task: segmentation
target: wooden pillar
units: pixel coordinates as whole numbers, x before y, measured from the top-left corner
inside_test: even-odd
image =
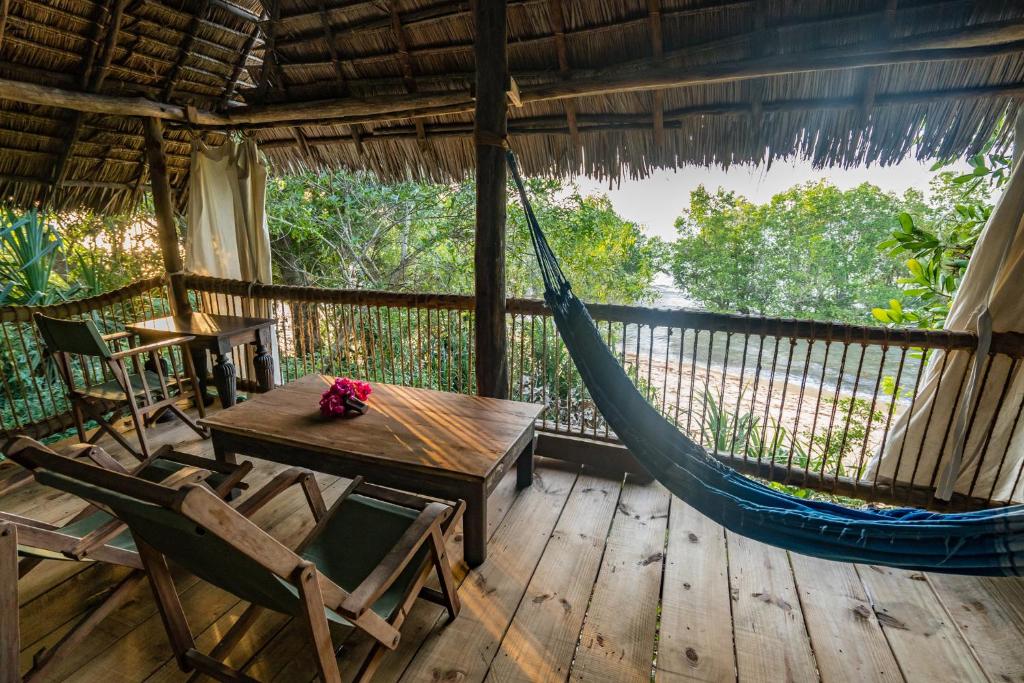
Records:
[[[506,26],[506,0],[477,0],[475,16],[476,101],[475,107],[476,187],[475,280],[476,345],[475,362],[479,395],[505,398],[508,393],[505,284],[506,213],[506,163],[501,143],[507,132],[507,112],[506,85],[508,80]]]
[[[158,118],[143,118],[146,150],[158,234],[165,270],[171,276],[171,305],[173,314],[184,314],[191,311],[182,276],[183,268],[174,216],[173,204],[166,166],[166,158],[164,153],[162,124]]]

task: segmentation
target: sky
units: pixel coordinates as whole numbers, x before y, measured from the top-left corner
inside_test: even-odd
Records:
[[[848,189],[868,181],[885,190],[900,193],[912,187],[927,191],[932,161],[920,162],[909,159],[897,165],[882,167],[876,165],[846,169],[834,168],[816,169],[808,162],[774,162],[769,170],[748,165],[734,166],[727,171],[720,168],[687,167],[676,171],[660,171],[643,180],[624,180],[619,186],[609,189],[608,184],[584,177],[575,180],[584,194],[604,193],[609,196],[616,211],[625,218],[644,225],[647,233],[669,239],[675,239],[674,220],[688,205],[690,191],[703,184],[713,191],[720,186],[738,193],[757,203],[766,202],[774,195],[793,186],[825,177],[842,189]]]

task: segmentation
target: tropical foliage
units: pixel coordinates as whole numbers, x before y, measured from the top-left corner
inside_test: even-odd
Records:
[[[720,189],[712,193],[702,186],[690,194],[690,208],[675,221],[679,237],[672,247],[671,271],[677,285],[702,306],[713,311],[864,322],[872,303],[898,296],[899,263],[876,250],[876,245],[889,236],[896,224],[896,216],[903,211],[917,212],[925,206],[921,193],[910,191],[900,196],[866,184],[844,191],[824,181],[794,187],[758,205],[732,192]]]
[[[475,218],[474,184],[382,183],[369,174],[339,171],[285,176],[272,181],[268,190],[267,208],[275,267],[281,281],[291,284],[429,292],[469,293],[473,291],[473,242]],[[574,186],[550,179],[530,179],[529,184],[534,207],[577,292],[592,300],[632,304],[653,298],[652,282],[660,264],[662,243],[644,235],[642,227],[619,217],[605,196],[582,196]],[[506,265],[507,284],[509,296],[538,296],[542,291],[530,244],[529,233],[518,200],[510,192]]]

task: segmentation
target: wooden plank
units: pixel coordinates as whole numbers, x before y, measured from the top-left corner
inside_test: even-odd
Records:
[[[570,680],[603,681],[649,681],[651,676],[657,621],[657,611],[664,559],[666,531],[668,523],[670,495],[659,483],[639,485],[626,480],[614,518],[575,659],[570,672]]]
[[[677,498],[672,498],[665,572],[662,594],[661,617],[656,664],[656,680],[660,683],[675,683],[681,681],[704,681],[713,682],[736,679],[736,669],[730,600],[728,559],[724,529]]]
[[[381,680],[421,681],[454,678],[464,682],[482,681],[522,598],[562,511],[576,478],[576,473],[546,470],[537,475],[531,488],[522,490],[505,520],[491,539],[489,560],[468,575],[460,590],[463,608],[459,617],[441,629],[433,629],[400,678],[386,665],[377,673]]]
[[[577,481],[487,676],[488,681],[521,681],[525,682],[564,681],[568,675],[594,583],[600,566],[610,525],[617,506],[620,490],[620,482],[581,475]]]
[[[850,564],[823,560],[793,553],[789,553],[807,628],[822,680],[826,683],[847,681],[852,678],[861,681],[902,681],[903,677],[854,566]]]
[[[1024,622],[1019,611],[1011,604],[1004,602],[1005,595],[994,589],[995,584],[1017,581],[1015,579],[929,574],[927,577],[939,599],[959,629],[961,635],[972,648],[982,667],[992,680],[1019,683],[1024,682],[1024,658],[1021,653],[1021,644],[1024,640]]]
[[[738,681],[817,681],[818,673],[808,638],[792,571],[785,551],[753,541],[732,532],[727,533]]]
[[[943,607],[925,576],[921,573],[882,567],[857,565],[857,570],[893,652],[906,679],[914,681],[989,681],[972,651],[959,633],[955,624]]]

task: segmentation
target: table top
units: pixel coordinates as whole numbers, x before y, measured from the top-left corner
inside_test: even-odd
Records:
[[[266,393],[256,395],[245,402],[209,416],[199,422],[213,430],[302,449],[368,460],[394,467],[480,478],[485,478],[504,457],[517,447],[522,448],[524,436],[532,436],[534,422],[544,407],[534,404],[378,383],[374,383],[367,414],[358,417],[329,419],[319,414],[319,398],[334,378],[326,375],[309,375]]]
[[[218,315],[195,312],[187,316],[170,316],[137,322],[126,325],[128,331],[138,334],[161,335],[166,336],[187,335],[199,337],[218,337],[261,328],[275,323],[275,319],[238,316]]]

